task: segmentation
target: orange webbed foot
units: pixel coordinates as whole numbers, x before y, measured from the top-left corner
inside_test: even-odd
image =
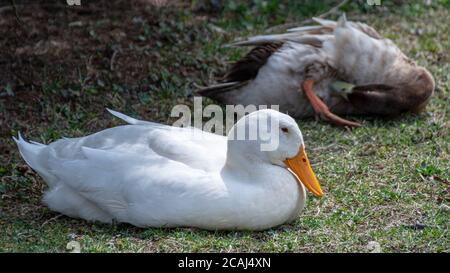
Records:
[[[342,118],[330,112],[328,108],[324,102],[316,95],[313,89],[314,81],[310,79],[303,81],[302,87],[304,92],[314,111],[320,118],[324,120],[339,126],[348,127],[358,127],[362,125],[357,122],[350,121]]]

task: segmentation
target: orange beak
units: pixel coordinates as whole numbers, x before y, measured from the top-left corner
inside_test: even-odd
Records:
[[[310,191],[316,196],[319,197],[324,196],[319,183],[311,167],[304,148],[304,145],[302,144],[298,153],[295,157],[290,159],[286,159],[284,162],[295,175],[299,183],[301,183]]]

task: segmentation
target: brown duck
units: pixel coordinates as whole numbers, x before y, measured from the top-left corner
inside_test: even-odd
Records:
[[[419,112],[425,109],[433,93],[435,85],[432,75],[425,69],[404,55],[401,51],[391,40],[384,38],[373,28],[363,23],[347,21],[344,14],[338,22],[324,19],[312,18],[320,25],[294,28],[283,34],[255,36],[233,44],[235,46],[250,46],[254,47],[246,56],[234,64],[219,83],[199,90],[199,94],[216,99],[226,104],[259,105],[279,105],[279,110],[297,118],[302,118],[316,115],[329,122],[343,126],[360,126],[360,123],[343,119],[337,115],[371,115],[394,116],[404,112]]]

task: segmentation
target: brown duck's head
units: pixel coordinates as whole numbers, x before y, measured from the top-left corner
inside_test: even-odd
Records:
[[[338,81],[331,84],[332,91],[342,96],[354,106],[358,108],[365,113],[383,115],[396,115],[406,111],[417,113],[423,111],[428,103],[434,91],[435,85],[433,78],[429,72],[423,67],[414,66],[410,69],[400,71],[396,75],[392,75],[386,82],[365,84],[366,85],[354,85],[346,82]]]
[[[387,83],[360,85],[354,87],[349,95],[349,99],[368,108],[367,111],[379,114],[395,115],[404,112],[421,113],[429,102],[434,91],[435,85],[433,77],[425,68],[416,66],[410,70],[399,74],[395,78],[391,78]]]
[[[410,76],[411,81],[407,82],[403,88],[410,89],[405,91],[409,93],[412,98],[416,100],[416,105],[409,110],[415,113],[419,113],[423,111],[430,100],[434,92],[435,86],[435,82],[430,72],[422,67],[418,67],[413,70],[411,77]]]

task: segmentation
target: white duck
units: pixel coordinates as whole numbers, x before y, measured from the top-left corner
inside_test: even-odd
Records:
[[[131,124],[107,129],[85,137],[58,140],[48,145],[25,141],[21,136],[15,140],[24,159],[47,183],[49,187],[44,196],[44,202],[53,210],[69,216],[109,223],[113,221],[129,223],[141,227],[195,227],[207,229],[243,229],[260,230],[276,226],[296,218],[305,205],[305,186],[318,196],[322,196],[321,188],[311,168],[305,152],[302,135],[296,123],[291,117],[273,110],[260,110],[243,117],[233,126],[227,138],[193,128],[182,128],[137,120],[114,111],[109,112]],[[263,118],[278,122],[278,127],[270,132],[272,137],[279,135],[279,145],[274,151],[261,151],[260,145],[271,140],[262,138],[258,132],[256,140],[236,140],[231,137],[241,130],[252,130],[255,124]]]

